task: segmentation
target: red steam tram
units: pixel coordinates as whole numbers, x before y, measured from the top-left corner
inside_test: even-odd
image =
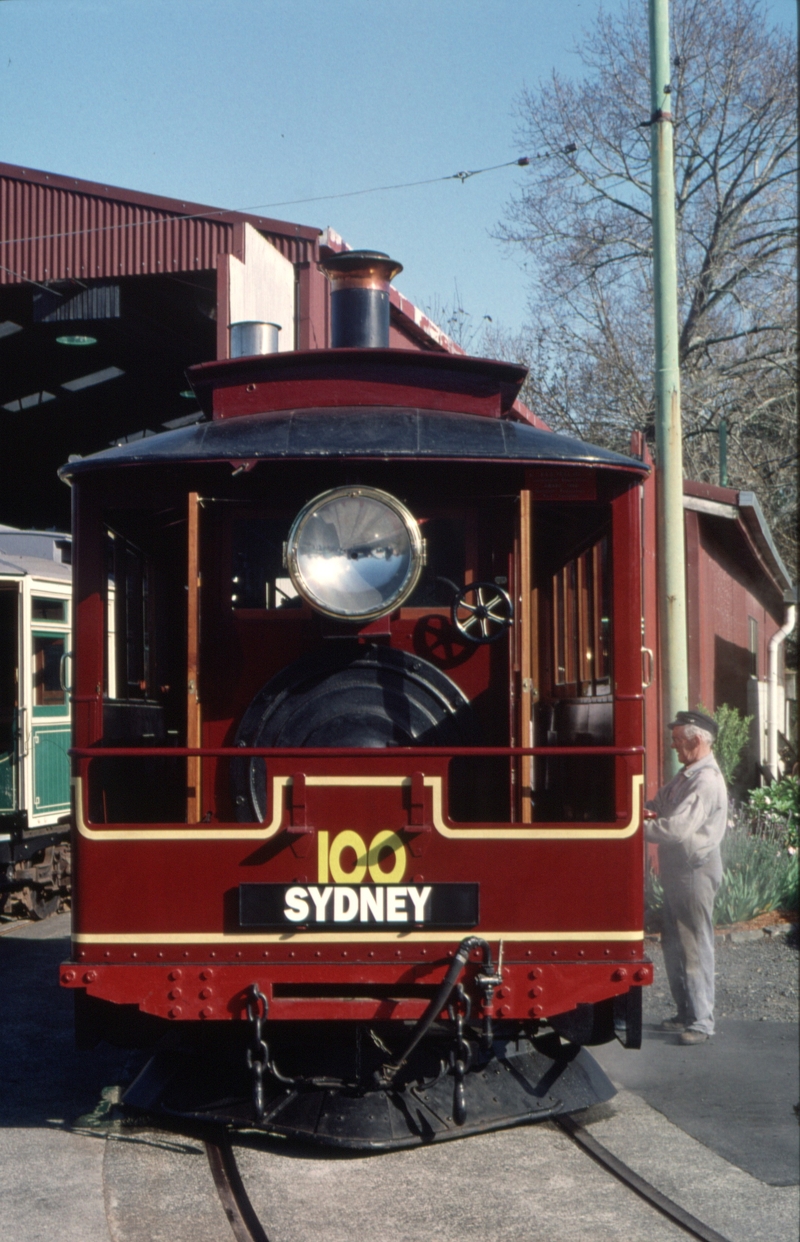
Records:
[[[126,1097],[135,1106],[351,1147],[390,1148],[543,1118],[609,1097],[614,1090],[584,1047],[617,1038],[636,1048],[641,1036],[641,990],[653,977],[643,951],[643,789],[640,538],[642,463],[532,426],[513,405],[525,372],[508,362],[388,349],[388,282],[399,266],[375,252],[348,252],[330,260],[334,348],[240,358],[193,367],[189,378],[210,420],[114,448],[64,467],[74,498],[74,944],[60,981],[75,992],[78,1041],[153,1046],[154,1055]]]

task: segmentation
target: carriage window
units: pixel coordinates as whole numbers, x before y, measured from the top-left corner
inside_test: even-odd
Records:
[[[572,560],[553,577],[554,605],[553,611],[555,625],[554,644],[556,660],[556,684],[561,685],[574,683],[576,679],[575,671],[577,651],[576,646],[577,625],[576,620],[577,605],[576,590],[576,561]]]
[[[31,615],[33,621],[43,621],[53,623],[65,623],[67,619],[66,612],[67,605],[65,600],[33,596],[31,604]]]
[[[283,564],[283,550],[291,523],[289,518],[234,519],[232,526],[231,606],[235,609],[296,609],[303,604]],[[466,549],[465,522],[460,518],[438,518],[420,519],[420,527],[426,542],[426,564],[423,568],[417,586],[403,607],[449,607],[453,597],[453,588],[460,588],[465,581]]]
[[[609,611],[608,554],[607,541],[605,537],[558,570],[552,579],[554,646],[556,674],[554,683],[561,686],[578,686],[582,694],[596,694],[597,682],[606,682],[610,675],[609,652],[610,618]]]
[[[450,607],[455,589],[459,589],[464,585],[466,564],[466,534],[464,520],[455,518],[421,518],[420,527],[426,542],[426,561],[417,586],[404,606],[409,607]]]
[[[61,681],[61,666],[65,648],[65,636],[33,635],[33,670],[34,706],[59,706],[66,704],[66,693]]]
[[[109,639],[113,646],[113,673],[106,692],[116,691],[113,697],[136,699],[148,696],[152,679],[152,627],[151,568],[150,559],[136,546],[119,535],[109,532],[108,604],[111,614],[108,619]]]
[[[235,609],[285,609],[301,607],[303,602],[296,591],[283,562],[283,547],[288,535],[290,520],[286,518],[236,519],[232,525],[231,607]]]

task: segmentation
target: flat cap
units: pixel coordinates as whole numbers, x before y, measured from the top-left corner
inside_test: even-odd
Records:
[[[716,721],[711,717],[697,710],[692,711],[679,711],[674,720],[670,722],[669,727],[672,728],[693,725],[709,732],[715,741],[718,734],[718,726]]]

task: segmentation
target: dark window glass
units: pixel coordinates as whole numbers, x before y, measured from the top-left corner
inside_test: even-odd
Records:
[[[450,606],[454,593],[464,585],[466,562],[466,538],[464,521],[456,518],[432,518],[420,520],[420,527],[426,543],[426,563],[417,586],[405,606],[415,607]]]
[[[607,681],[610,677],[611,589],[609,569],[608,540],[605,536],[594,549],[596,571],[595,576],[595,595],[597,614],[596,661],[596,679]]]
[[[66,693],[61,684],[61,663],[65,648],[63,636],[53,636],[33,635],[33,646],[34,705],[39,706],[54,706],[66,704]]]
[[[124,609],[124,630],[126,638],[125,680],[129,691],[146,691],[148,676],[149,635],[147,623],[148,581],[144,557],[129,544],[126,548],[125,589],[121,602]]]
[[[281,609],[301,607],[302,603],[283,564],[283,549],[291,524],[288,518],[235,519],[232,525],[231,603],[233,608]],[[464,585],[466,561],[466,541],[464,520],[447,518],[421,520],[420,525],[426,544],[426,563],[415,591],[405,604],[409,607],[450,606],[455,590]]]
[[[610,672],[610,592],[607,538],[603,538],[589,549],[557,571],[552,580],[553,618],[553,647],[555,658],[555,685],[575,685],[577,694],[594,694],[604,691]]]
[[[232,541],[231,604],[233,608],[274,609],[298,608],[303,605],[283,564],[283,547],[288,535],[290,521],[285,518],[236,519],[233,523]]]
[[[41,621],[60,623],[66,622],[66,601],[34,596],[32,600],[32,620]]]
[[[151,680],[151,608],[149,559],[135,546],[118,535],[109,541],[110,555],[110,579],[113,584],[116,682],[116,698],[146,698]]]

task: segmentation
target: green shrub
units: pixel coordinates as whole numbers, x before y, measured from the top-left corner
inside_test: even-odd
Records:
[[[729,823],[729,827],[721,846],[723,878],[715,899],[714,916],[715,926],[747,921],[760,915],[786,906],[797,886],[797,854],[789,851],[784,844],[782,826],[764,822],[755,824],[746,812],[738,811]]]
[[[753,717],[741,715],[737,708],[722,704],[714,713],[701,705],[699,709],[714,719],[718,727],[718,733],[714,748],[714,754],[727,786],[731,786],[741,765],[744,752],[748,743],[750,727]]]
[[[796,911],[800,909],[800,868],[798,864],[798,855],[796,851],[792,857],[791,864],[787,869],[785,874],[783,891],[779,905],[779,909]]]
[[[798,826],[800,822],[800,783],[796,777],[787,777],[768,786],[751,791],[748,798],[747,809],[754,826],[764,826],[779,834],[782,843],[787,848],[798,849]]]

